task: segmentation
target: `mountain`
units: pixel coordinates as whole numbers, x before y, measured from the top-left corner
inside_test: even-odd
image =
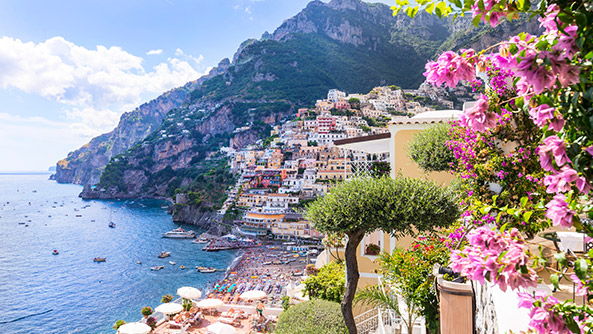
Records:
[[[507,23],[483,33],[486,28],[474,29],[469,19],[443,20],[422,13],[412,20],[403,14],[393,17],[388,5],[364,3],[359,0],[333,0],[328,3],[313,1],[297,15],[287,20],[272,33],[264,33],[262,38],[248,40],[241,44],[232,61],[225,60],[206,77],[170,92],[150,102],[141,114],[140,109],[124,115],[115,131],[96,138],[58,163],[58,177],[62,182],[95,183],[100,173],[101,177],[95,192],[86,187],[83,196],[106,198],[160,197],[171,196],[178,189],[194,191],[207,207],[214,208],[222,201],[225,186],[234,180],[225,168],[225,158],[215,153],[222,144],[240,147],[269,135],[270,126],[290,117],[298,107],[310,106],[333,87],[349,92],[368,92],[375,86],[393,84],[405,88],[416,88],[423,80],[422,74],[427,59],[433,58],[445,47],[460,48],[479,44],[486,38],[501,40],[524,26],[524,22]],[[247,125],[248,130],[235,131]],[[101,175],[102,167],[111,158]]]

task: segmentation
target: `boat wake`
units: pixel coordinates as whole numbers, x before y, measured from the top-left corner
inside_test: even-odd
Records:
[[[25,316],[10,320],[6,321],[0,321],[0,324],[4,324],[16,322],[21,320],[35,316],[42,315],[53,311],[53,309],[50,309],[39,313],[31,314]]]

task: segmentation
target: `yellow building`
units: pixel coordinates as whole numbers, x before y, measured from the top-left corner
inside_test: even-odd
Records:
[[[303,218],[301,214],[286,214],[283,220],[272,225],[272,233],[275,238],[288,240],[291,239],[320,239],[321,235],[320,233],[311,228],[309,221]]]

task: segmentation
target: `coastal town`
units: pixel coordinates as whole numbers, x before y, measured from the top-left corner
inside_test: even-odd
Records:
[[[236,234],[249,237],[268,236],[272,239],[289,240],[301,243],[319,243],[324,236],[313,229],[303,215],[304,206],[318,196],[326,194],[336,182],[342,181],[356,175],[374,173],[389,173],[389,152],[367,153],[339,146],[359,137],[389,138],[388,122],[404,120],[418,114],[443,109],[454,109],[453,96],[457,105],[475,98],[469,87],[460,86],[450,91],[424,83],[417,90],[403,90],[395,86],[376,87],[367,94],[347,94],[336,89],[329,90],[326,98],[317,100],[314,107],[299,109],[295,118],[275,127],[268,137],[244,148],[236,149],[225,147],[220,150],[229,156],[231,171],[239,176],[237,183],[227,192],[228,196],[218,214],[224,215],[230,209],[240,213],[233,230]],[[177,203],[187,203],[187,197],[182,194],[177,196]],[[249,130],[247,126],[234,130],[238,132]]]

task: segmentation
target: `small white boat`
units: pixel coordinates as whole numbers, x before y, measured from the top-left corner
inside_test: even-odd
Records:
[[[193,243],[200,244],[205,244],[209,242],[207,239],[204,238],[201,238],[194,240]]]
[[[154,266],[149,268],[151,269],[149,270],[154,271],[158,271],[165,268],[163,267],[165,266]]]
[[[165,258],[170,256],[170,252],[167,252],[163,251],[157,256],[160,258]]]
[[[136,261],[137,264],[142,264],[142,261]]]
[[[172,261],[169,261],[169,264],[174,265],[176,265],[176,262]]]
[[[209,268],[203,268],[198,270],[202,273],[212,273],[216,271],[216,269],[211,267],[207,267]]]
[[[173,230],[166,233],[163,233],[162,236],[168,238],[195,238],[195,232],[191,230],[190,231],[186,231],[182,228],[178,228]]]

